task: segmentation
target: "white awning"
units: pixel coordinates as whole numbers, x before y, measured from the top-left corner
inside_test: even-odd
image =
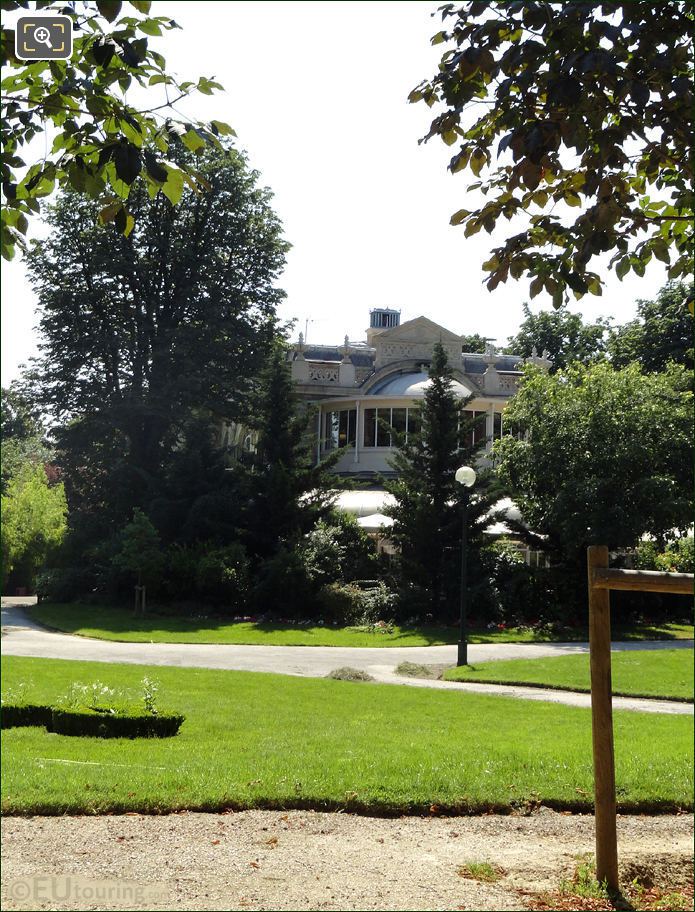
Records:
[[[358,517],[365,517],[382,512],[384,508],[396,504],[395,497],[384,490],[357,490],[353,491],[341,491],[334,502],[334,506],[342,512]]]
[[[359,526],[367,532],[378,532],[391,527],[395,523],[392,518],[380,513],[376,513],[371,515],[358,518],[356,521]]]

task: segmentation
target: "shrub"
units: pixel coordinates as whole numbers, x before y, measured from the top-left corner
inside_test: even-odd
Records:
[[[611,593],[611,602],[617,622],[665,622],[669,620],[690,620],[692,616],[692,598],[688,596],[635,591]],[[692,573],[695,562],[695,550],[693,536],[684,536],[671,541],[662,551],[654,541],[641,541],[633,555],[632,566],[637,569],[666,572],[681,572]]]
[[[379,621],[390,621],[394,614],[397,599],[396,595],[387,588],[383,582],[379,582],[376,587],[361,591],[361,602],[362,606],[361,623],[366,624],[373,624]]]
[[[567,567],[535,568],[527,566],[519,549],[509,541],[499,540],[481,550],[483,580],[473,592],[471,612],[475,614],[478,621],[492,621],[510,626],[533,625],[552,625],[574,623],[586,610],[586,594],[579,581],[571,583],[572,573]]]
[[[170,737],[177,733],[185,718],[183,715],[171,714],[152,715],[143,713],[135,709],[128,713],[124,712],[112,713],[107,710],[83,710],[53,709],[48,727],[48,731],[64,735],[90,737],[113,738]]]
[[[66,602],[72,602],[91,592],[96,588],[98,583],[97,576],[92,567],[65,567],[45,570],[38,575],[36,581],[36,593],[39,601]]]
[[[307,574],[310,580],[319,586],[326,585],[341,580],[343,576],[342,568],[345,557],[346,550],[340,541],[338,528],[330,525],[321,520],[316,526],[304,539],[301,546],[301,554]]]
[[[362,592],[356,587],[352,585],[343,585],[336,583],[323,587],[318,596],[319,602],[318,609],[323,620],[329,623],[341,625],[360,623],[362,615]]]
[[[249,562],[243,545],[236,543],[227,546],[207,551],[199,560],[195,575],[197,589],[200,596],[211,604],[223,605],[235,614],[246,607],[249,593]]]
[[[47,727],[51,721],[52,708],[50,706],[33,704],[7,704],[3,703],[0,714],[0,727],[4,728],[30,726]]]
[[[295,550],[283,548],[272,557],[261,563],[252,596],[256,610],[260,613],[270,612],[286,618],[304,618],[313,616],[316,608],[316,586],[308,575],[301,555]]]
[[[670,572],[693,573],[695,565],[695,539],[691,536],[683,536],[669,543],[664,550],[660,551],[655,542],[647,541],[641,542],[636,550],[634,564],[636,569],[652,570]]]

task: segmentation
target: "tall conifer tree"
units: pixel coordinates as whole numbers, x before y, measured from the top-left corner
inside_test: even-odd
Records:
[[[463,411],[472,398],[460,399],[453,390],[453,373],[442,344],[436,343],[429,371],[430,382],[419,410],[419,433],[409,433],[390,463],[400,477],[386,483],[387,490],[396,498],[397,503],[386,511],[395,521],[389,536],[400,548],[399,565],[403,610],[422,616],[429,615],[435,622],[455,619],[458,604],[462,502],[463,493],[454,476],[460,465],[475,465],[478,477],[470,496],[468,511],[468,533],[469,563],[474,577],[477,564],[475,558],[482,542],[483,521],[497,498],[489,473],[476,467],[477,454],[484,445],[484,425],[480,418],[466,418]],[[474,428],[476,443],[469,442]]]

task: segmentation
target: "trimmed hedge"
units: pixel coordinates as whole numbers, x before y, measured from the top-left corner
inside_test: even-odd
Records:
[[[97,712],[54,709],[48,731],[64,735],[109,738],[125,738],[170,737],[176,734],[185,717],[181,715],[113,715]]]
[[[27,726],[48,727],[51,721],[52,711],[52,707],[48,706],[31,704],[23,705],[3,705],[0,711],[0,727],[5,728]]]
[[[7,705],[2,707],[0,718],[3,728],[22,726],[43,726],[50,732],[70,736],[113,738],[173,737],[177,733],[185,718],[183,715],[167,714],[158,715],[128,714],[114,715],[102,712],[55,709],[49,706],[29,705],[16,706]]]

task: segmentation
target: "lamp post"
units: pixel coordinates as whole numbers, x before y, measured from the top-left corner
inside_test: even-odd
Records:
[[[467,656],[467,512],[469,496],[469,489],[475,484],[476,474],[472,467],[462,466],[455,472],[455,480],[462,485],[462,522],[461,555],[460,606],[460,633],[458,647],[457,667],[468,665]]]

